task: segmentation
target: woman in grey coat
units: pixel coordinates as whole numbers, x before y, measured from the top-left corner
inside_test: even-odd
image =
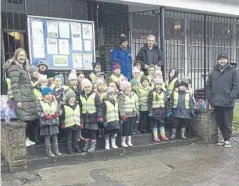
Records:
[[[27,123],[27,132],[26,134],[29,139],[36,138],[32,140],[37,140],[35,133],[34,135],[35,127],[36,126],[37,126],[38,119],[36,111],[36,101],[33,93],[33,89],[31,85],[31,81],[27,69],[28,71],[29,62],[27,58],[26,57],[26,52],[23,48],[18,48],[15,52],[13,57],[6,62],[3,66],[6,72],[7,77],[10,78],[13,95],[13,100],[15,101],[16,105],[16,112],[18,119]],[[28,140],[27,139],[26,144],[28,146],[31,144],[35,144]]]

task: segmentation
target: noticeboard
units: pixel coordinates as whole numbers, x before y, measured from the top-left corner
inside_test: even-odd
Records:
[[[31,63],[36,66],[38,65],[41,59],[45,59],[49,69],[67,70],[71,69],[84,70],[92,70],[92,62],[95,61],[95,43],[94,26],[94,22],[88,21],[66,19],[46,17],[28,16],[28,36],[30,59]]]

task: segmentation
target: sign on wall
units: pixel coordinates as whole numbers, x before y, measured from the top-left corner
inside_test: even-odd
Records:
[[[30,56],[30,60],[33,65],[37,66],[41,59],[45,59],[49,69],[60,69],[64,70],[69,69],[92,70],[92,62],[95,61],[95,45],[94,26],[94,22],[90,21],[73,20],[67,19],[44,17],[28,16],[28,36]]]

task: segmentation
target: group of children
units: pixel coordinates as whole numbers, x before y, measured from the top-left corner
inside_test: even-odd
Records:
[[[143,72],[141,68],[142,64],[140,61],[135,61],[133,69],[133,79],[129,80],[120,73],[121,69],[119,63],[115,62],[112,74],[108,77],[102,72],[100,63],[96,62],[93,63],[93,72],[90,73],[89,78],[86,78],[82,72],[71,71],[68,77],[67,83],[64,83],[64,79],[62,74],[58,74],[53,77],[46,76],[47,66],[42,60],[37,67],[31,66],[29,72],[34,90],[34,94],[38,103],[37,106],[37,113],[40,119],[40,135],[44,137],[47,157],[60,156],[61,154],[58,149],[58,141],[57,134],[64,132],[66,136],[66,147],[69,154],[82,151],[91,153],[95,151],[97,136],[105,138],[105,149],[118,148],[116,144],[116,139],[117,135],[121,135],[121,147],[132,147],[132,135],[146,132],[152,130],[154,142],[167,141],[168,139],[165,134],[165,118],[172,117],[172,132],[171,139],[175,139],[178,126],[181,126],[181,138],[186,140],[185,133],[185,129],[191,116],[189,115],[194,115],[193,106],[193,96],[190,87],[190,80],[186,79],[181,81],[178,80],[178,71],[175,69],[171,69],[169,75],[168,80],[164,83],[161,69],[153,65],[149,65],[148,72]],[[84,145],[82,149],[79,148],[79,141],[84,140]],[[158,136],[158,128],[159,130],[160,138]]]

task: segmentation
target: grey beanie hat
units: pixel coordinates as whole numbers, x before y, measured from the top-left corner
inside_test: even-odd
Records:
[[[32,65],[29,67],[29,73],[32,74],[32,73],[37,71],[38,69],[36,66]]]
[[[66,94],[66,103],[68,103],[70,99],[70,98],[75,97],[76,97],[76,96],[75,92],[71,91],[68,91]]]

